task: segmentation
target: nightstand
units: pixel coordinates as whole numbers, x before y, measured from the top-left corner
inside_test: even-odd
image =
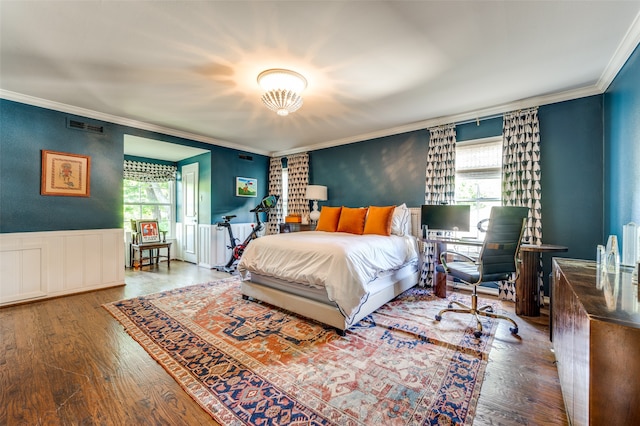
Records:
[[[280,233],[285,233],[305,231],[312,231],[316,227],[310,224],[292,223],[280,223],[279,225]]]

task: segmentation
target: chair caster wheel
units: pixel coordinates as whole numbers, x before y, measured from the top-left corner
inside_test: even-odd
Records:
[[[476,331],[475,330],[474,335],[476,338],[480,338],[482,336],[482,332],[480,331]]]
[[[485,311],[491,313],[495,312],[494,311],[492,307],[488,307]]]
[[[435,320],[437,321],[441,321],[442,318],[441,315],[435,315]]]
[[[449,309],[453,308],[453,304],[451,303],[448,304],[448,309]]]
[[[509,329],[512,334],[517,335],[519,330],[518,327],[512,327]]]

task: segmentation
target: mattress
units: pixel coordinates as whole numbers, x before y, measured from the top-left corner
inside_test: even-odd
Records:
[[[265,236],[253,241],[246,249],[238,266],[241,277],[272,286],[277,285],[284,291],[327,303],[334,303],[348,320],[355,315],[370,293],[376,291],[377,286],[383,287],[389,283],[384,280],[409,264],[418,264],[418,254],[416,238],[409,236],[356,235],[345,233],[335,233],[312,231]]]

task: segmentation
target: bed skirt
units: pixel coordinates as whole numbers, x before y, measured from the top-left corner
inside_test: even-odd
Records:
[[[281,308],[307,318],[312,319],[335,328],[342,334],[351,326],[400,294],[418,283],[419,273],[418,266],[414,261],[399,269],[388,273],[374,282],[366,302],[360,306],[359,311],[348,321],[335,303],[328,300],[325,289],[318,289],[252,273],[249,280],[242,281],[241,292],[244,299],[253,298]]]

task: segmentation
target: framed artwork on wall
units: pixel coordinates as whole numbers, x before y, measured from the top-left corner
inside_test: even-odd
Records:
[[[41,164],[42,168],[41,177],[41,195],[88,197],[90,196],[90,157],[82,155],[42,150],[42,155]]]
[[[257,179],[254,178],[236,177],[236,186],[235,184],[236,191],[235,195],[241,197],[257,197]]]
[[[160,242],[160,233],[158,224],[158,220],[137,220],[138,230],[138,234],[139,238],[138,243],[141,244],[147,243]]]

